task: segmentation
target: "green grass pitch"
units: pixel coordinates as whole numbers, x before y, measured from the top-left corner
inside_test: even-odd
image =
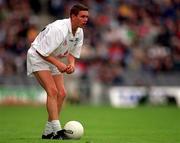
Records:
[[[79,140],[67,140],[63,141],[59,140],[42,140],[40,137],[45,124],[47,115],[46,110],[44,106],[15,106],[17,107],[0,106],[0,143],[55,143],[59,142],[76,143],[180,143],[180,110],[176,107],[139,107],[130,109],[124,108],[119,109],[106,106],[100,107],[96,107],[81,105],[66,105],[63,109],[61,121],[63,126],[68,120],[76,120],[81,121],[85,129],[85,133],[83,137]]]

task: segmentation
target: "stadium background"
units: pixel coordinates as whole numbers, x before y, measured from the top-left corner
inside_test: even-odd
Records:
[[[156,103],[173,102],[178,104],[180,94],[178,88],[180,81],[180,8],[179,0],[135,0],[137,1],[129,0],[71,0],[67,1],[59,0],[0,0],[0,83],[1,93],[0,95],[1,103],[26,101],[29,100],[44,100],[44,96],[34,99],[40,94],[44,94],[38,86],[35,80],[26,76],[26,53],[31,43],[39,31],[48,23],[60,18],[68,17],[69,8],[75,3],[80,2],[89,6],[90,10],[90,17],[89,22],[85,31],[85,39],[81,57],[77,62],[76,71],[72,76],[65,77],[69,96],[73,102],[77,102],[97,104],[104,104],[109,103],[109,95],[112,87],[129,87],[124,89],[124,95],[116,95],[119,98],[129,95],[129,100],[140,100],[139,95],[154,95],[152,101]],[[145,91],[137,94],[138,98],[132,98],[134,90],[130,87],[143,87]],[[162,87],[156,91],[150,87]],[[167,86],[171,91],[164,92]],[[164,98],[165,94],[168,98]]]

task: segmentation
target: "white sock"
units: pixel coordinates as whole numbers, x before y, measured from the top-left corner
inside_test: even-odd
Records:
[[[51,123],[52,128],[54,133],[56,134],[57,132],[58,131],[62,129],[61,126],[60,121],[58,120],[52,120]]]
[[[53,132],[53,128],[52,127],[51,122],[47,121],[46,124],[43,134],[43,135],[47,135]]]

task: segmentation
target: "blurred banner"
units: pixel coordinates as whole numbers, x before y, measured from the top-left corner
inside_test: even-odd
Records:
[[[11,105],[16,105],[33,104],[44,104],[46,100],[46,94],[42,89],[38,87],[34,87],[14,86],[1,86],[0,89],[0,104]]]
[[[114,107],[135,107],[142,104],[159,105],[168,105],[172,104],[177,106],[180,107],[180,89],[177,85],[177,87],[173,86],[153,86],[149,87],[143,86],[111,86],[107,91],[107,96],[106,98],[107,102],[103,102],[101,101],[106,99],[105,98],[99,91],[98,97],[94,98],[93,100],[91,99],[85,99],[89,101],[84,101],[84,97],[80,96],[80,102],[78,103],[88,103],[94,105],[100,105],[108,103],[110,105]],[[45,104],[46,100],[46,96],[47,96],[45,92],[42,88],[31,86],[33,87],[13,86],[6,87],[8,86],[4,87],[0,87],[0,106],[1,104],[10,105],[20,105],[29,104],[33,105],[40,104]]]
[[[134,107],[142,103],[147,103],[155,105],[160,105],[175,104],[180,107],[180,88],[178,87],[165,86],[161,86],[143,87],[145,86],[139,87],[133,87],[125,86],[123,87],[113,87],[109,89],[109,94],[110,104],[114,107]]]
[[[112,87],[111,89],[110,87],[109,93],[109,97],[111,105],[115,107],[133,107],[137,106],[139,102],[142,97],[146,97],[147,95],[147,89],[144,87]]]

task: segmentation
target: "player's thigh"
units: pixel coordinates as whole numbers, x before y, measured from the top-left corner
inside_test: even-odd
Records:
[[[53,76],[52,76],[50,71],[46,70],[41,70],[43,71],[37,71],[33,73],[36,78],[44,89],[48,92],[51,90],[57,90],[55,80],[54,82]]]
[[[65,96],[66,94],[66,92],[64,84],[64,78],[63,74],[56,74],[58,75],[53,75],[53,78],[54,80],[59,93],[61,96]]]

